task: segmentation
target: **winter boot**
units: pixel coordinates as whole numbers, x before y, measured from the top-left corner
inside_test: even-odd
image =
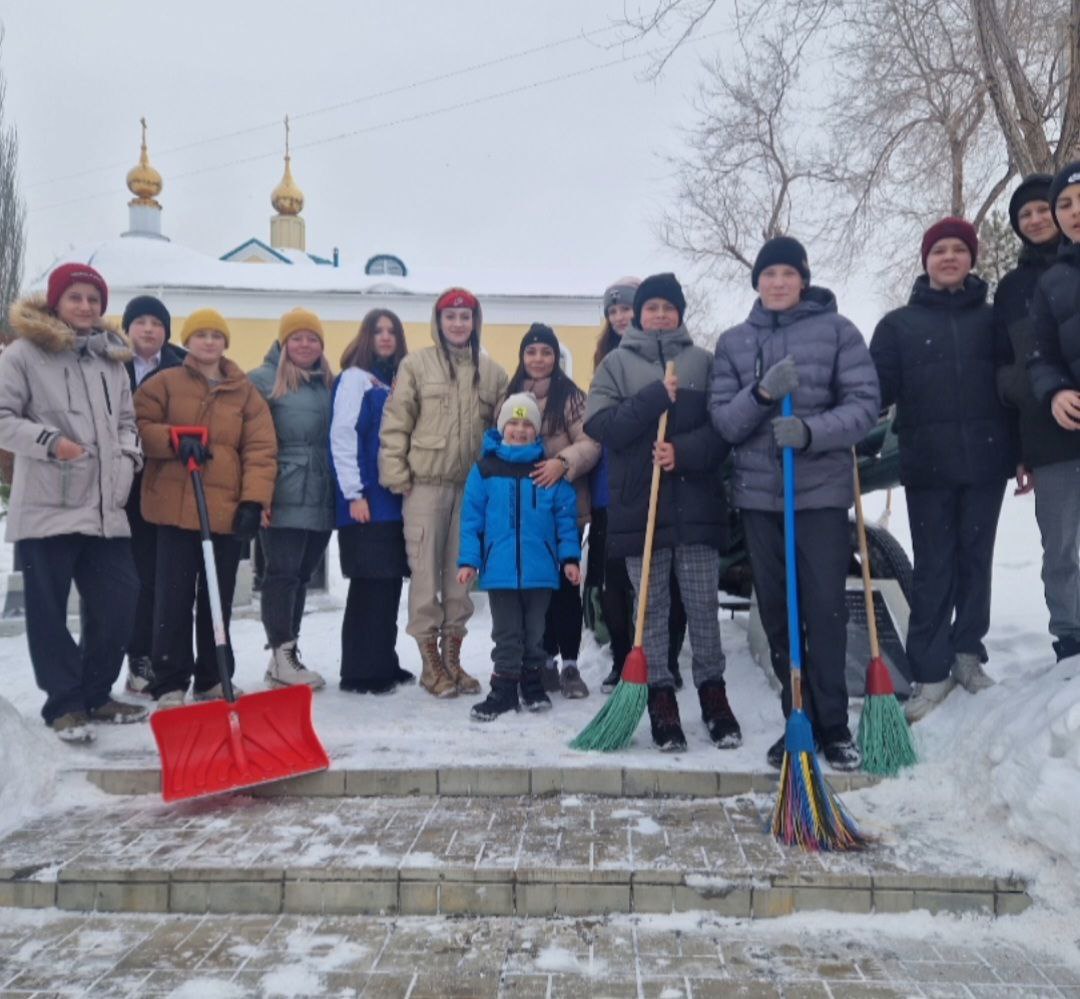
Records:
[[[606,677],[602,680],[601,689],[603,693],[608,694],[612,692],[618,684],[621,678],[621,672],[617,667],[613,665],[612,669]]]
[[[521,702],[528,711],[536,713],[551,710],[552,704],[544,688],[543,681],[541,676],[542,668],[533,668],[522,670],[520,685]]]
[[[857,770],[860,766],[862,761],[860,750],[849,734],[827,742],[823,737],[822,754],[825,759],[834,770],[845,772]]]
[[[741,730],[729,704],[726,693],[726,683],[722,680],[713,680],[704,682],[698,690],[702,719],[706,724],[711,740],[718,748],[727,749],[740,747],[742,740]]]
[[[951,671],[952,678],[961,686],[970,693],[975,694],[996,684],[985,672],[978,655],[971,653],[957,653]]]
[[[558,664],[556,657],[549,656],[544,664],[540,669],[543,687],[546,692],[551,693],[558,692],[561,688]]]
[[[393,693],[398,685],[396,680],[391,676],[372,679],[366,678],[343,678],[340,682],[339,686],[342,691],[352,693],[383,695]]]
[[[134,656],[128,655],[128,673],[125,685],[126,692],[135,696],[150,697],[149,688],[154,679],[152,667],[152,659],[148,656]]]
[[[325,687],[325,680],[318,672],[308,669],[302,662],[296,639],[272,648],[272,655],[264,679],[272,687],[282,687],[300,685],[306,685],[315,690]]]
[[[1051,644],[1053,648],[1058,662],[1076,655],[1080,654],[1080,639],[1075,636],[1063,636]]]
[[[422,665],[420,685],[431,694],[439,698],[451,698],[457,696],[458,690],[453,680],[444,668],[439,649],[438,635],[431,634],[417,640],[421,655]]]
[[[220,682],[203,691],[193,690],[193,700],[197,702],[202,702],[225,699],[225,694],[223,686]],[[234,697],[238,699],[243,696],[245,692],[234,683],[232,686]]]
[[[955,686],[955,681],[950,677],[943,681],[917,684],[904,707],[905,718],[910,724],[919,721],[942,702]]]
[[[520,705],[518,697],[518,680],[493,672],[491,680],[491,691],[485,700],[473,706],[470,713],[472,719],[478,721],[492,721],[501,715],[512,711],[516,712],[520,711]]]
[[[135,705],[123,703],[109,698],[105,703],[88,712],[90,720],[96,722],[116,724],[126,724],[145,721],[149,714],[148,708],[142,705]]]
[[[480,694],[482,689],[480,682],[464,670],[461,664],[461,647],[465,636],[451,633],[443,636],[442,643],[442,660],[444,664],[445,671],[451,679],[458,693],[467,695]]]
[[[570,660],[564,662],[560,677],[560,684],[563,697],[567,699],[579,699],[587,697],[589,693],[588,689],[579,672],[576,661]]]
[[[86,712],[69,712],[56,718],[49,725],[60,740],[70,743],[88,743],[94,741],[95,735],[89,723],[89,719]]]
[[[670,687],[650,687],[648,691],[648,708],[654,745],[663,752],[684,752],[688,746],[682,729],[678,706],[674,689]]]
[[[392,671],[392,676],[395,686],[413,685],[416,681],[416,676],[411,672],[403,669],[399,666]]]

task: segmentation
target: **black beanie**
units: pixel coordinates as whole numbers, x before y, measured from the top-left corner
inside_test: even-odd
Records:
[[[559,342],[552,328],[542,323],[533,323],[523,336],[519,349],[519,361],[523,358],[525,350],[530,344],[546,344],[553,350],[557,364],[560,357],[560,347]]]
[[[809,284],[811,277],[806,250],[798,240],[787,236],[779,236],[768,240],[761,248],[755,260],[752,271],[752,286],[756,291],[761,273],[770,266],[781,264],[791,266],[799,272],[805,284]]]
[[[171,335],[171,316],[165,305],[158,298],[151,296],[139,296],[127,302],[122,319],[122,328],[126,334],[132,322],[141,317],[148,315],[156,318],[163,324],[165,331],[165,340],[169,342]]]
[[[1047,198],[1055,224],[1062,233],[1063,238],[1067,239],[1057,218],[1056,209],[1056,202],[1063,191],[1070,185],[1080,183],[1080,161],[1074,161],[1064,166],[1055,176],[1049,188]]]
[[[679,324],[683,322],[686,305],[686,300],[681,285],[673,273],[667,272],[648,276],[638,287],[633,298],[633,324],[637,329],[641,329],[641,313],[644,303],[652,299],[662,299],[672,304],[678,310]]]
[[[1029,240],[1024,237],[1019,228],[1019,213],[1026,204],[1032,201],[1049,201],[1049,192],[1054,180],[1052,175],[1040,173],[1034,173],[1025,177],[1011,196],[1008,208],[1008,212],[1011,225],[1014,231],[1024,243],[1031,245]]]

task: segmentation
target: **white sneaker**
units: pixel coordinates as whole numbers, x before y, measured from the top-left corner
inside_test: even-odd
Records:
[[[951,677],[942,682],[916,684],[913,693],[904,706],[905,717],[910,724],[919,721],[942,702],[955,686],[955,682]]]
[[[325,686],[325,680],[319,673],[306,667],[301,660],[296,640],[274,648],[265,677],[265,682],[274,687],[306,685],[314,689],[319,689]]]
[[[193,701],[202,702],[225,699],[225,694],[221,682],[204,691],[193,691]],[[233,684],[233,693],[235,698],[238,699],[243,696],[245,692],[235,684]]]
[[[155,710],[157,711],[170,709],[184,706],[186,702],[185,692],[181,690],[173,690],[161,695],[155,702]]]
[[[951,671],[952,679],[970,693],[974,694],[995,685],[995,681],[986,674],[978,655],[969,653],[957,653]]]

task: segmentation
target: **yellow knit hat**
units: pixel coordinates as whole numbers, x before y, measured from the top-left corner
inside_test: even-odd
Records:
[[[230,331],[225,319],[219,312],[210,308],[203,308],[195,311],[186,318],[181,331],[181,342],[185,347],[193,335],[200,330],[213,330],[221,333],[225,339],[225,346],[229,347],[230,337]]]
[[[325,347],[325,337],[321,321],[316,314],[308,310],[297,307],[286,313],[280,320],[278,339],[282,346],[290,336],[297,331],[304,330],[310,331],[316,334]]]

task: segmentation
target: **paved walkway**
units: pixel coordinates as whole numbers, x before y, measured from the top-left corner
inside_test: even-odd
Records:
[[[882,938],[847,930],[804,930],[798,934],[775,932],[779,924],[750,924],[705,918],[641,917],[571,920],[261,917],[161,917],[22,913],[0,911],[0,996],[131,996],[224,997],[285,995],[425,999],[512,997],[519,999],[600,996],[667,999],[767,999],[875,999],[913,996],[946,999],[1080,997],[1080,975],[1075,968],[996,939],[984,925],[932,927],[963,942],[930,944],[895,935]]]

